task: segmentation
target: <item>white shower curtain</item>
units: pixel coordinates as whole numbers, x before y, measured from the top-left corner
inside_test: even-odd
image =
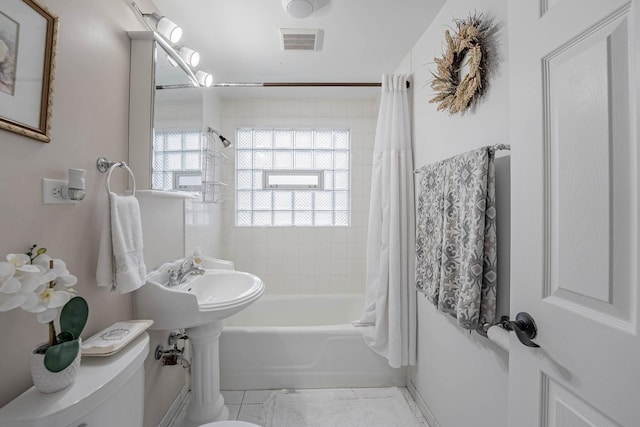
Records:
[[[367,327],[364,336],[368,345],[378,353],[387,358],[390,366],[397,367],[415,364],[416,318],[416,298],[414,270],[415,229],[414,208],[414,176],[411,145],[408,93],[406,86],[407,75],[382,75],[382,94],[374,145],[368,232],[366,270],[366,305],[362,318],[353,324]]]

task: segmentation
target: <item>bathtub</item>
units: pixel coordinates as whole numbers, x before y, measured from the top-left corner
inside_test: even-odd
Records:
[[[386,360],[368,347],[362,337],[363,328],[353,327],[350,322],[360,317],[364,299],[359,295],[263,295],[260,299],[243,311],[227,319],[220,340],[220,385],[222,390],[238,390],[294,388],[382,387],[389,386],[402,386],[406,384],[405,368],[396,369],[389,367]]]

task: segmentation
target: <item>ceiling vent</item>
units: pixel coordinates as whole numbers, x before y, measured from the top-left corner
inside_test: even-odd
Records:
[[[283,50],[288,51],[293,50],[314,51],[318,50],[318,41],[319,29],[292,29],[280,28],[281,38],[281,45]]]

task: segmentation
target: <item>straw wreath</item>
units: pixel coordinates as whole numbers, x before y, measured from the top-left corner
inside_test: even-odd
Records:
[[[455,21],[456,31],[452,36],[449,30],[445,30],[446,51],[441,58],[434,58],[437,68],[437,72],[432,72],[433,78],[430,85],[436,94],[429,102],[438,104],[437,111],[448,110],[450,114],[462,113],[476,104],[486,88],[486,66],[487,57],[486,40],[488,36],[489,25],[483,21],[482,15],[475,14],[466,19]],[[460,70],[464,65],[465,56],[469,71],[461,79]]]

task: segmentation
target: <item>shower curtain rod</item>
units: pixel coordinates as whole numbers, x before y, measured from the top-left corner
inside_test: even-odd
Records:
[[[260,83],[238,82],[231,82],[227,83],[223,82],[219,82],[211,84],[211,87],[380,87],[383,85],[379,82],[266,82]],[[194,86],[183,84],[175,84],[173,85],[157,85],[155,89],[170,89],[189,88]],[[408,80],[405,87],[410,88],[410,82]]]

